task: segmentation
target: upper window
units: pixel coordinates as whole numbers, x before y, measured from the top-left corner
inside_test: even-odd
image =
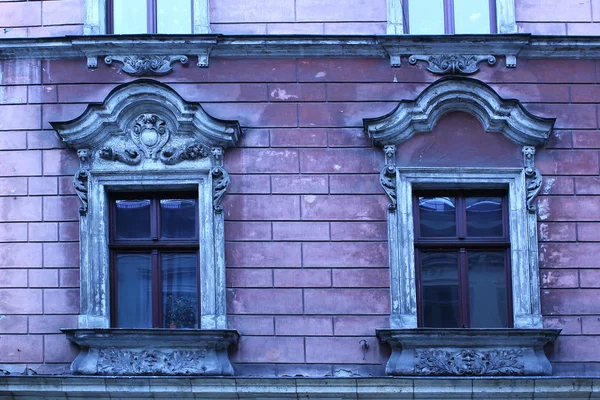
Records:
[[[136,194],[112,196],[111,201],[110,231],[112,308],[112,326],[124,328],[199,328],[199,302],[198,215],[197,194],[184,193],[150,197],[147,193],[141,192]]]
[[[151,33],[174,34],[188,34],[193,32],[193,0],[107,0],[107,29],[109,33],[120,34],[138,34]]]
[[[407,0],[403,3],[405,19],[405,33],[416,34],[483,34],[496,33],[496,0]]]
[[[434,191],[415,192],[413,199],[414,237],[416,274],[418,307],[418,322],[420,327],[451,328],[467,327],[486,328],[501,328],[512,327],[512,318],[510,272],[510,246],[507,211],[507,198],[504,192],[494,192],[460,191],[456,192]]]

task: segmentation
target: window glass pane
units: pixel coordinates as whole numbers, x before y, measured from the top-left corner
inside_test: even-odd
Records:
[[[419,197],[419,211],[420,233],[421,237],[456,237],[456,224],[455,199],[450,197]]]
[[[198,328],[198,303],[197,280],[197,255],[194,253],[162,253],[161,258],[163,311],[164,317],[163,326],[167,328]]]
[[[117,253],[116,258],[117,312],[116,327],[127,328],[148,328],[152,327],[152,313],[151,284],[152,279],[151,268],[151,254],[137,254]]]
[[[151,200],[116,200],[116,239],[138,239],[149,238],[151,235]]]
[[[180,34],[192,33],[192,15],[191,0],[157,0],[157,33]]]
[[[458,252],[420,252],[423,318],[424,327],[454,328],[460,327],[460,323],[458,282]]]
[[[166,238],[179,238],[183,239],[196,237],[196,201],[192,199],[164,199],[160,200],[161,228],[161,237]]]
[[[408,4],[409,13],[409,26],[410,34],[444,34],[444,7],[443,0],[410,0]]]
[[[470,304],[470,315],[471,327],[476,328],[497,328],[508,327],[507,320],[507,300],[505,262],[506,251],[468,251],[469,282]]]
[[[466,197],[466,204],[467,235],[477,237],[499,237],[503,236],[502,197]]]
[[[454,0],[455,33],[458,34],[483,34],[490,33],[490,5],[489,0]]]
[[[133,34],[148,33],[147,22],[147,0],[113,0],[113,33],[118,34]]]

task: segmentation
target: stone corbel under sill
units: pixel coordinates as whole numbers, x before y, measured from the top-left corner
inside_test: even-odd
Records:
[[[528,376],[551,375],[552,367],[543,350],[544,345],[555,340],[561,329],[463,329],[417,328],[415,329],[377,329],[377,336],[391,346],[392,352],[386,366],[386,374],[394,376]]]
[[[141,329],[99,328],[97,329],[62,329],[69,340],[80,347],[80,353],[71,365],[71,373],[81,375],[149,375],[178,376],[182,375],[215,376],[233,375],[234,371],[228,357],[228,348],[238,342],[239,335],[236,330],[172,329]]]

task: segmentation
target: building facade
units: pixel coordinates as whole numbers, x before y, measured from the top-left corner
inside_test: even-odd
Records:
[[[149,1],[60,0],[0,1],[0,371],[0,398],[169,398],[175,391],[180,398],[424,398],[555,397],[588,398],[598,396],[600,368],[600,217],[600,134],[597,60],[600,56],[600,2],[515,0],[417,2],[393,0],[237,0]]]

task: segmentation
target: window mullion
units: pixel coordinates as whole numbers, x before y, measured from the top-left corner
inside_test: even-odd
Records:
[[[462,328],[470,328],[469,292],[468,267],[467,257],[467,253],[465,248],[459,248],[459,294],[460,316],[460,322]]]
[[[160,282],[160,261],[159,254],[158,250],[153,250],[152,253],[152,319],[153,327],[156,328],[161,327],[161,300],[162,294]]]
[[[148,33],[157,33],[157,7],[156,0],[147,0],[147,23]]]
[[[446,34],[455,34],[454,9],[454,0],[444,0],[444,16],[445,24],[444,30]]]

